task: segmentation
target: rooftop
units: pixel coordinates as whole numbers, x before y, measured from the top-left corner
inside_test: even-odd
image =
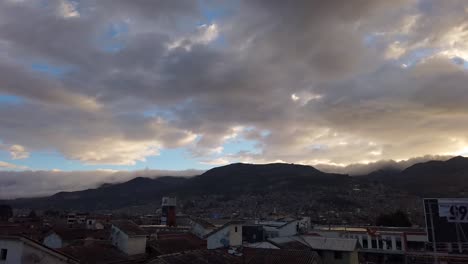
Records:
[[[301,236],[302,240],[313,249],[320,250],[346,251],[351,252],[355,250],[358,246],[357,239],[337,238],[318,237],[314,236]]]
[[[80,228],[54,228],[48,232],[49,234],[54,233],[55,233],[59,236],[64,240],[67,241],[84,239],[89,238],[99,239],[103,240],[109,238],[109,231],[107,230],[92,230]]]
[[[201,249],[206,249],[206,241],[199,238],[192,234],[188,233],[167,233],[165,234],[158,234],[158,239],[147,242],[150,249],[161,255],[170,254],[179,252],[186,251]]]
[[[164,255],[160,256],[153,260],[146,264],[191,264],[195,263],[202,264],[242,264],[242,259],[229,254],[227,252],[220,250],[199,250],[189,251],[172,254]]]
[[[67,263],[79,263],[78,259],[75,258],[65,253],[48,247],[37,241],[24,236],[6,236],[0,235],[0,240],[17,240],[30,245],[42,251],[59,258],[65,260],[67,260]]]
[[[145,231],[132,221],[126,220],[119,220],[117,221],[112,221],[112,225],[116,226],[116,227],[129,236],[146,236],[147,234]]]
[[[223,229],[231,225],[239,225],[244,223],[244,221],[240,220],[234,220],[227,222],[223,225],[218,227],[209,233],[204,236],[204,238],[207,238]]]
[[[312,251],[294,250],[272,249],[258,249],[246,248],[243,252],[245,255],[246,262],[244,263],[251,264],[318,264],[322,263],[320,258],[316,252]]]
[[[100,241],[84,245],[72,246],[68,246],[59,250],[80,260],[80,263],[84,264],[105,263],[111,263],[129,260],[129,257],[125,254],[121,252],[113,246],[109,242],[105,241]]]

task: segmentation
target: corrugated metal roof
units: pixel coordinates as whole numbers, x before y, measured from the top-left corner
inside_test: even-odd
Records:
[[[259,242],[255,243],[245,244],[243,245],[244,247],[253,248],[275,249],[279,249],[280,248],[276,246],[269,242]]]

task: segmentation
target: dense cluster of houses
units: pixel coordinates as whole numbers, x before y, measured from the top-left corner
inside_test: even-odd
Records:
[[[428,257],[428,238],[425,228],[372,227],[350,226],[313,226],[309,217],[272,217],[268,219],[208,219],[179,214],[165,215],[165,224],[148,222],[138,224],[130,219],[117,219],[111,215],[97,215],[78,213],[70,213],[65,216],[54,218],[47,217],[31,219],[18,217],[0,224],[0,264],[35,263],[92,263],[107,264],[146,263],[150,264],[193,263],[283,263],[329,264],[392,263],[430,263],[434,260]],[[468,261],[468,255],[458,254],[455,260]],[[154,219],[149,216],[144,219]]]

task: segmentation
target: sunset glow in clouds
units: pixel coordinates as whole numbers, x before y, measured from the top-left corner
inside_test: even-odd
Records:
[[[212,166],[234,162],[260,163],[277,161],[310,164],[321,163],[343,165],[387,159],[401,160],[428,155],[468,155],[468,2],[464,0],[350,0],[342,1],[302,0],[294,1],[272,0],[239,0],[231,1],[197,0],[30,0],[0,0],[0,170],[60,170],[67,171],[109,169],[113,170],[166,169],[206,169]]]

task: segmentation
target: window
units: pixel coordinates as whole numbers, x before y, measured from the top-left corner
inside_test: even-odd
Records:
[[[368,242],[367,238],[363,238],[362,243],[363,241],[362,247],[364,248],[368,248]]]
[[[396,241],[396,249],[398,250],[402,250],[402,243],[400,238],[397,238]]]
[[[342,259],[343,257],[343,253],[339,251],[335,251],[334,254],[334,259]]]
[[[237,234],[238,231],[238,227],[236,225],[235,227],[235,231]]]
[[[375,248],[373,249],[377,248],[377,240],[376,239],[372,239],[371,244],[371,248]]]
[[[7,255],[8,251],[7,249],[1,249],[0,256],[0,260],[5,260],[7,259]]]

